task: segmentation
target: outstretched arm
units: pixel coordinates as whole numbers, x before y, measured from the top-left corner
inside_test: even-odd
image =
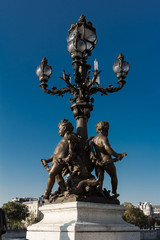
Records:
[[[54,154],[52,154],[49,158],[45,160],[46,162],[47,163],[52,162],[53,158],[54,158]]]
[[[49,172],[51,168],[52,167],[49,167],[48,163],[51,162],[52,162],[54,155],[53,153],[48,159],[41,159],[42,164],[47,171]]]
[[[48,159],[42,159],[40,160],[46,163],[46,164],[52,162],[54,155],[53,153]],[[44,164],[43,163],[43,165],[44,165]]]
[[[111,155],[115,157],[119,160],[121,160],[123,157],[124,156],[120,153],[115,152],[112,148],[108,140],[108,138],[104,138],[106,139],[103,139],[103,145],[106,151]]]

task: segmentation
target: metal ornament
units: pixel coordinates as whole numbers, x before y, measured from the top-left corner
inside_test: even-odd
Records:
[[[129,66],[128,62],[124,61],[124,57],[122,53],[119,54],[118,61],[114,63],[113,70],[118,78],[117,87],[110,85],[108,87],[100,86],[99,74],[102,72],[98,70],[98,63],[95,59],[94,66],[94,70],[91,72],[91,65],[87,64],[86,60],[97,43],[97,38],[96,31],[91,22],[86,22],[86,16],[82,15],[76,24],[72,23],[67,37],[68,47],[68,51],[73,59],[72,66],[73,64],[75,84],[71,84],[71,76],[64,71],[62,77],[60,77],[67,85],[63,88],[58,89],[54,86],[50,90],[47,83],[52,73],[52,67],[47,65],[47,59],[43,57],[41,64],[37,68],[36,73],[41,83],[40,86],[43,91],[48,94],[55,95],[63,97],[64,93],[69,93],[74,96],[70,100],[72,111],[77,123],[76,133],[74,133],[72,123],[65,119],[60,122],[58,126],[59,130],[59,135],[63,137],[61,141],[58,144],[53,154],[50,158],[41,160],[44,167],[49,173],[47,187],[43,197],[51,202],[57,202],[68,201],[74,198],[75,200],[97,202],[110,203],[119,204],[117,189],[117,180],[116,171],[114,163],[120,160],[128,154],[124,153],[116,153],[111,147],[108,140],[108,134],[109,124],[105,121],[101,121],[97,123],[96,128],[98,134],[97,136],[88,138],[87,123],[90,117],[90,113],[93,109],[94,98],[91,96],[98,92],[102,95],[106,95],[109,93],[117,92],[123,88],[126,82],[125,79],[129,71]],[[103,188],[104,172],[106,171],[110,176],[112,184],[112,191],[113,195],[111,196],[109,191]],[[52,193],[51,192],[56,179],[59,187],[56,192]],[[90,173],[95,169],[96,173],[96,177]],[[67,176],[66,180],[63,179],[66,174]],[[51,167],[47,164],[52,162]]]

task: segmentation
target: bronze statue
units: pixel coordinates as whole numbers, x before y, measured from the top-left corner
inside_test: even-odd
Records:
[[[60,197],[64,197],[72,195],[80,196],[84,200],[89,196],[91,201],[93,200],[92,197],[94,194],[95,201],[101,202],[106,201],[110,203],[119,203],[118,201],[110,200],[114,198],[116,200],[119,195],[117,193],[117,185],[118,181],[117,178],[116,169],[114,163],[120,160],[128,154],[122,153],[118,154],[112,149],[109,143],[108,138],[109,123],[105,121],[101,121],[96,124],[96,130],[98,135],[87,140],[87,144],[85,148],[86,153],[88,152],[88,157],[92,163],[94,167],[89,172],[86,164],[81,155],[79,146],[83,138],[77,134],[73,132],[73,125],[67,120],[65,119],[60,122],[58,126],[59,130],[59,135],[63,137],[63,138],[58,144],[53,155],[47,159],[41,159],[42,163],[45,168],[49,173],[48,181],[46,190],[42,197],[47,199],[51,202]],[[104,170],[108,173],[111,178],[112,190],[113,196],[111,197],[109,191],[102,189],[103,185],[104,177]],[[55,191],[52,195],[51,192],[56,179],[59,186],[57,191]],[[90,173],[95,168],[97,179]],[[47,164],[52,161],[52,165],[50,168]],[[68,173],[66,180],[63,177]],[[91,139],[91,145],[88,144]],[[112,158],[113,155],[116,158]]]
[[[117,185],[118,181],[114,162],[121,160],[127,153],[118,154],[112,149],[107,138],[109,125],[107,122],[103,121],[99,122],[96,127],[97,128],[98,136],[92,138],[91,145],[89,147],[88,133],[87,124],[94,106],[93,105],[94,100],[93,95],[99,92],[103,95],[111,94],[120,91],[124,86],[126,82],[125,80],[130,68],[128,62],[124,60],[124,56],[121,52],[118,57],[118,61],[114,63],[113,70],[118,78],[117,85],[101,86],[99,80],[99,74],[102,72],[98,70],[98,62],[95,60],[94,71],[91,65],[87,63],[87,59],[96,45],[97,41],[96,29],[95,29],[90,21],[86,21],[86,16],[82,15],[76,24],[71,24],[71,27],[68,31],[68,35],[67,39],[68,45],[68,50],[73,60],[72,64],[74,72],[74,81],[71,82],[71,75],[63,71],[63,77],[59,77],[65,82],[65,87],[57,89],[54,85],[50,90],[48,87],[48,82],[52,72],[52,67],[48,65],[48,60],[44,57],[41,62],[36,71],[38,77],[40,81],[40,88],[46,93],[51,95],[64,96],[64,94],[69,93],[74,97],[70,99],[71,106],[71,110],[76,121],[76,133],[73,133],[73,125],[67,120],[65,119],[59,123],[59,133],[63,138],[57,146],[54,153],[50,158],[41,160],[45,168],[49,173],[47,188],[43,196],[45,198],[49,198],[50,203],[54,199],[56,199],[61,202],[63,196],[72,195],[80,196],[81,201],[101,202],[119,204],[119,200],[117,198]],[[113,197],[110,194],[106,189],[102,189],[104,177],[104,170],[109,174],[111,178]],[[51,195],[51,191],[55,181],[56,180],[59,185],[58,190]],[[95,167],[97,179],[91,174]],[[49,162],[52,162],[52,167],[47,166]],[[65,181],[63,177],[67,174],[68,175]],[[79,43],[83,41],[83,47]]]
[[[59,130],[59,135],[63,137],[63,138],[58,144],[53,155],[52,154],[50,158],[41,160],[44,166],[49,172],[49,174],[47,186],[45,193],[43,194],[43,198],[48,199],[56,179],[56,180],[59,185],[61,192],[64,192],[66,189],[65,183],[62,174],[63,171],[70,166],[69,163],[74,156],[74,152],[76,152],[76,148],[79,142],[79,138],[76,134],[72,132],[73,130],[73,125],[67,120],[65,119],[60,122],[58,126]],[[52,162],[52,167],[49,167],[47,163]],[[78,167],[75,171],[74,169],[74,176],[78,171]]]
[[[53,155],[47,159],[41,159],[42,164],[49,173],[48,181],[46,190],[42,197],[49,200],[51,202],[61,196],[62,197],[72,194],[80,195],[82,196],[86,191],[90,187],[94,187],[98,184],[99,180],[97,179],[89,172],[85,163],[80,155],[80,151],[79,146],[82,139],[81,136],[73,132],[73,125],[67,120],[65,119],[60,122],[58,126],[59,130],[59,135],[63,137],[63,138],[58,144]],[[59,186],[57,190],[51,195],[51,191],[54,185],[56,179]],[[50,168],[48,164],[50,162],[52,162],[52,166]],[[66,180],[62,177],[68,174]]]
[[[104,170],[108,173],[111,178],[112,192],[116,198],[120,195],[118,194],[117,193],[117,186],[118,182],[116,170],[114,163],[122,159],[123,157],[127,155],[125,152],[121,153],[116,153],[111,147],[108,138],[109,123],[106,121],[101,121],[96,124],[96,130],[98,134],[98,135],[92,138],[91,143],[90,157],[92,162],[95,164],[95,169],[97,178],[98,178],[100,183],[99,188],[100,192],[102,192],[102,189],[104,177]],[[116,158],[112,158],[113,155]]]

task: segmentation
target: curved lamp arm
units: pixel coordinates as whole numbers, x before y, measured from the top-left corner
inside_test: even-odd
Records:
[[[52,87],[51,91],[50,89],[47,89],[48,85],[49,84],[43,83],[41,83],[40,86],[43,91],[44,92],[48,94],[55,95],[63,97],[63,94],[71,91],[71,89],[67,88],[67,87],[59,89],[55,88],[57,87]]]
[[[41,83],[40,86],[43,91],[48,94],[62,96],[63,98],[63,94],[68,92],[71,93],[76,91],[76,87],[75,86],[71,84],[70,79],[70,74],[67,75],[64,70],[63,73],[63,77],[59,77],[63,80],[64,80],[67,85],[67,87],[59,89],[57,89],[54,85],[51,90],[46,88],[48,87],[48,85],[47,83],[52,73],[52,67],[47,65],[48,60],[44,57],[41,62],[41,65],[38,66],[36,72],[37,75]]]
[[[108,95],[106,94],[109,93],[117,92],[122,89],[126,82],[125,80],[121,79],[117,82],[119,86],[120,87],[113,87],[113,85],[109,85],[109,87],[99,87],[101,86],[92,87],[90,90],[90,95],[92,95],[98,92],[101,92],[103,96],[104,95]]]
[[[117,82],[119,86],[117,87],[113,87],[113,85],[109,85],[109,87],[102,87],[98,86],[94,87],[93,85],[89,86],[91,87],[89,91],[91,96],[93,94],[94,94],[98,92],[101,92],[103,96],[103,94],[107,95],[107,93],[110,93],[117,92],[122,89],[126,82],[124,79],[125,79],[127,74],[128,74],[130,67],[129,68],[129,63],[126,61],[124,61],[124,57],[122,53],[120,53],[118,57],[118,61],[114,63],[113,68],[113,70],[119,80]],[[94,77],[97,78],[99,73],[96,71],[95,70]],[[94,84],[96,80],[97,79],[95,79]]]

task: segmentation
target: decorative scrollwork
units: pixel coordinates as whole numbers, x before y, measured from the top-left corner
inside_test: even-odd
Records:
[[[82,101],[94,103],[94,99],[89,97],[92,95],[100,91],[101,95],[108,95],[108,93],[113,93],[118,91],[122,89],[126,82],[122,77],[118,82],[117,82],[119,86],[117,87],[113,87],[113,85],[109,85],[109,87],[104,87],[99,85],[96,81],[98,77],[102,71],[94,70],[96,71],[87,71],[87,69],[82,69],[83,68],[87,66],[84,64],[82,65],[77,61],[78,66],[76,68],[77,73],[78,72],[82,79],[82,72],[86,72],[86,74],[84,80],[79,80],[80,81],[76,84],[71,84],[71,79],[70,74],[66,74],[65,70],[64,72],[63,70],[63,77],[59,77],[66,83],[67,86],[63,88],[57,89],[54,85],[51,90],[47,89],[48,85],[46,79],[41,78],[41,82],[40,86],[43,91],[48,94],[55,95],[63,97],[65,93],[69,93],[73,95],[74,97],[70,99],[71,104]],[[89,77],[90,73],[92,73],[92,78]],[[81,71],[77,69],[80,69],[81,66],[81,69]]]

